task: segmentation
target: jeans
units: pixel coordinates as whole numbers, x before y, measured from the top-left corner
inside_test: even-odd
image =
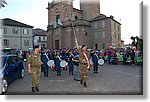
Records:
[[[80,77],[79,66],[75,66],[74,64],[74,79],[76,80],[80,80]]]
[[[94,64],[93,69],[94,72],[98,72],[98,64]]]

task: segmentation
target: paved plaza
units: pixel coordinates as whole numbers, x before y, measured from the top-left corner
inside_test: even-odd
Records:
[[[55,71],[49,70],[49,77],[44,77],[43,73],[41,74],[40,87],[40,92],[34,93],[31,92],[31,77],[27,72],[27,63],[24,63],[25,69],[25,76],[23,79],[19,79],[10,85],[8,91],[4,94],[26,94],[24,95],[33,94],[69,94],[67,95],[74,94],[90,94],[109,95],[113,95],[124,94],[122,95],[131,94],[143,94],[143,78],[142,69],[143,67],[135,65],[124,65],[120,64],[118,65],[114,65],[104,64],[103,66],[99,66],[99,72],[98,74],[94,74],[92,70],[93,69],[89,70],[87,83],[88,87],[86,88],[85,89],[82,85],[81,86],[79,81],[74,81],[74,77],[73,76],[69,76],[68,71],[69,70],[62,71],[62,76],[57,76]]]

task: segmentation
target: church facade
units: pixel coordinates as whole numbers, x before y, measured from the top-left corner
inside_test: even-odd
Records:
[[[92,48],[99,49],[105,49],[109,47],[109,46],[118,47],[116,48],[121,47],[121,25],[118,21],[114,20],[113,16],[107,17],[104,15],[100,13],[100,4],[99,0],[89,0],[87,2],[83,2],[86,0],[80,0],[80,10],[73,7],[73,0],[54,0],[50,3],[48,3],[48,18],[47,37],[47,48],[50,49],[55,49],[70,48],[74,48],[75,46],[75,38],[74,34],[76,34],[79,45],[87,45],[88,47],[89,48],[94,49]]]

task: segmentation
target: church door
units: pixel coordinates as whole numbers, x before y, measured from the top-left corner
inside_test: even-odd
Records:
[[[59,49],[59,40],[55,40],[55,49]]]

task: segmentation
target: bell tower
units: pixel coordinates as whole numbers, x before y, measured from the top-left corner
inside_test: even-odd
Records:
[[[80,9],[83,10],[83,19],[90,20],[91,20],[99,15],[100,15],[100,0],[80,0]]]

